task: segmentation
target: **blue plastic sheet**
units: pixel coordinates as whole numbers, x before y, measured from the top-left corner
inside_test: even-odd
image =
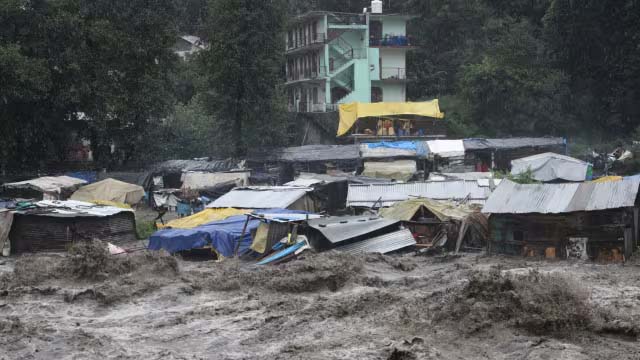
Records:
[[[417,150],[417,144],[412,141],[397,141],[393,142],[381,141],[383,142],[372,143],[368,143],[367,146],[372,149],[377,148],[388,148],[408,150]]]
[[[94,171],[80,171],[78,172],[71,172],[64,174],[67,176],[77,178],[85,181],[88,183],[93,183],[97,181],[97,173]]]
[[[239,250],[240,254],[250,247],[252,241],[250,234],[252,230],[256,229],[261,222],[258,220],[250,220],[247,226],[244,237],[241,238],[242,230],[247,217],[243,215],[239,215],[230,217],[224,220],[216,221],[191,229],[165,229],[155,232],[149,239],[148,249],[153,250],[158,250],[163,249],[171,253],[199,248],[210,245],[219,253],[223,256],[230,257],[234,255],[235,247],[238,242],[240,242]]]
[[[148,246],[149,250],[158,250],[163,249],[171,253],[200,248],[209,245],[224,257],[230,257],[234,256],[236,244],[240,241],[239,252],[240,255],[250,248],[252,242],[251,235],[251,231],[257,229],[261,221],[253,218],[248,222],[245,235],[241,238],[243,228],[247,217],[243,215],[229,217],[228,219],[211,222],[191,229],[166,229],[160,230],[151,235]],[[304,214],[304,211],[298,211],[283,209],[270,209],[263,212],[264,213],[287,214],[285,213]]]

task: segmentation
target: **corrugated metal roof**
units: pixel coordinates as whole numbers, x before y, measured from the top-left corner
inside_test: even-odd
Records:
[[[640,179],[625,179],[621,181],[601,183],[588,182],[580,183],[554,184],[519,184],[505,180],[499,185],[487,201],[482,211],[486,213],[509,213],[513,214],[536,213],[566,213],[580,211],[591,211],[631,207],[635,205],[640,183]]]
[[[371,253],[381,253],[383,254],[401,249],[406,247],[415,245],[416,242],[410,230],[406,229],[401,230],[368,239],[336,248],[339,251],[352,254]]]
[[[132,209],[101,205],[81,201],[69,200],[64,201],[56,200],[45,200],[34,203],[35,207],[25,210],[16,210],[16,214],[27,215],[57,217],[105,217],[127,212],[133,213]]]
[[[341,216],[339,217],[331,217],[309,220],[308,225],[322,233],[331,243],[336,243],[357,237],[398,223],[397,220],[366,216]]]
[[[455,181],[432,181],[412,183],[363,184],[350,184],[347,199],[347,206],[358,207],[372,207],[380,198],[382,202],[382,206],[391,206],[396,202],[418,197],[422,197],[437,200],[460,200],[469,197],[471,203],[483,204],[490,194],[490,189],[479,185],[477,181],[468,181],[459,180]]]
[[[280,187],[261,187],[239,188],[234,189],[208,205],[207,208],[224,208],[229,207],[253,209],[286,208],[298,200],[305,196],[308,191],[312,191],[312,189],[304,187],[290,187],[282,186]]]
[[[546,137],[540,138],[522,137],[520,138],[485,139],[463,139],[464,147],[466,151],[493,149],[512,149],[528,147],[540,147],[563,146],[565,145],[565,140],[560,137]]]

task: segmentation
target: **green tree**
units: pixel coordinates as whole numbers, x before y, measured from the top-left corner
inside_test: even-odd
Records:
[[[282,93],[284,36],[286,3],[282,0],[261,1],[243,0],[210,0],[209,5],[209,18],[207,29],[210,48],[202,53],[202,59],[208,79],[206,101],[209,111],[215,118],[214,127],[216,131],[213,141],[217,144],[221,154],[240,156],[244,155],[248,147],[274,145],[285,141],[286,112],[284,98]]]

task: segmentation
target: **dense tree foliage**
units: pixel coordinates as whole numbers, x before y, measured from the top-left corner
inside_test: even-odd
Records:
[[[313,10],[361,12],[370,0],[167,0],[114,2],[105,0],[0,0],[0,170],[43,167],[46,162],[64,159],[70,145],[82,138],[89,138],[99,166],[135,161],[141,162],[173,157],[243,155],[249,147],[285,143],[286,113],[282,96],[284,36],[287,17]],[[440,98],[453,136],[560,135],[591,142],[618,141],[640,136],[640,2],[633,0],[609,1],[531,0],[384,0],[385,12],[401,12],[415,15],[408,30],[418,48],[408,53],[409,100]],[[179,62],[172,50],[177,34],[195,34],[208,41],[211,46],[189,62]]]
[[[209,49],[201,54],[204,72],[208,75],[207,93],[204,93],[209,112],[216,118],[213,124],[216,133],[212,139],[218,146],[220,154],[240,156],[244,155],[248,147],[272,145],[284,140],[286,110],[284,106],[282,90],[283,77],[282,73],[286,3],[281,0],[260,1],[244,0],[210,0],[209,7],[210,17],[207,26]]]
[[[105,0],[1,0],[0,5],[0,76],[3,85],[0,90],[0,119],[3,129],[0,139],[3,168],[35,167],[42,161],[63,159],[69,145],[70,136],[91,138],[94,156],[99,164],[107,165],[115,160],[128,160],[136,154],[136,145],[151,125],[158,122],[171,110],[173,103],[173,88],[169,75],[176,61],[171,49],[175,41],[175,3],[171,0],[113,2]],[[112,144],[119,149],[116,154],[111,153]]]

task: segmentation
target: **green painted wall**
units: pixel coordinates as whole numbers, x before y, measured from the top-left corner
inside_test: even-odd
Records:
[[[368,54],[370,69],[370,77],[371,81],[380,80],[380,72],[379,63],[380,49],[378,48],[369,48],[368,50]]]

